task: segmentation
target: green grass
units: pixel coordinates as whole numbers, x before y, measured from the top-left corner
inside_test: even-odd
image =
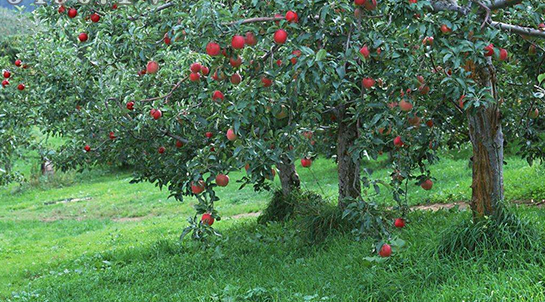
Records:
[[[177,239],[193,211],[194,199],[188,198],[183,204],[165,197],[169,194],[148,183],[129,184],[131,173],[103,168],[79,174],[71,173],[52,185],[22,186],[13,185],[0,191],[0,298],[18,301],[463,301],[545,301],[545,272],[542,253],[526,252],[506,252],[501,261],[485,257],[468,260],[439,258],[435,253],[441,241],[441,234],[469,218],[469,213],[462,212],[414,213],[409,216],[409,227],[395,234],[407,242],[407,246],[388,261],[371,265],[363,260],[372,254],[373,240],[357,242],[346,236],[333,236],[318,246],[306,246],[298,234],[299,228],[292,225],[257,226],[254,218],[231,219],[233,215],[261,211],[266,205],[271,193],[256,193],[249,186],[239,192],[234,184],[219,190],[218,210],[224,219],[214,225],[223,234],[209,249],[188,240],[182,245]],[[425,192],[415,185],[411,186],[409,204],[466,200],[470,197],[471,172],[467,166],[467,151],[459,154],[444,154],[441,162],[431,169],[437,180],[432,192]],[[530,199],[545,199],[545,169],[538,166],[528,167],[522,159],[509,156],[505,169],[506,195],[509,200]],[[334,199],[337,190],[335,165],[327,161],[318,159],[310,170],[298,167],[305,188]],[[543,231],[544,211],[536,208],[520,208],[520,215]],[[393,201],[387,188],[382,188],[381,193],[372,198],[381,204],[392,205]],[[374,168],[376,177],[387,179],[389,174],[379,163],[366,162],[364,166]],[[50,204],[68,198],[83,199],[76,202]],[[29,171],[31,163],[22,163],[20,167]],[[240,172],[231,174],[232,181],[241,176]]]

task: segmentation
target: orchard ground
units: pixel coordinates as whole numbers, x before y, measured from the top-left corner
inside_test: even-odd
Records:
[[[167,198],[168,194],[149,183],[129,184],[131,172],[104,167],[82,173],[59,174],[51,181],[36,179],[31,184],[11,186],[0,190],[0,299],[19,301],[458,301],[545,301],[545,272],[542,255],[506,252],[501,262],[482,256],[468,260],[439,258],[435,252],[443,232],[454,227],[470,215],[467,211],[450,210],[412,212],[408,218],[408,226],[394,234],[406,242],[406,246],[384,262],[370,263],[364,259],[372,255],[373,240],[354,241],[349,235],[333,235],[321,244],[311,245],[301,242],[297,226],[274,224],[264,226],[256,224],[256,213],[264,209],[271,193],[256,193],[249,187],[240,190],[234,181],[245,172],[231,173],[232,184],[217,191],[221,199],[217,207],[223,219],[213,225],[224,235],[207,248],[187,239],[182,244],[178,238],[186,224],[186,218],[195,213],[191,205],[196,201],[190,198],[183,203]],[[410,186],[409,204],[448,203],[466,200],[470,197],[471,170],[468,166],[469,150],[444,154],[441,162],[431,168],[436,180],[432,191],[427,192],[415,185]],[[512,201],[545,200],[545,167],[538,165],[530,167],[521,159],[510,155],[505,166],[506,199]],[[326,160],[316,160],[311,169],[297,168],[303,181],[303,188],[322,194],[334,202],[337,192],[335,165]],[[545,210],[537,206],[518,206],[516,211],[540,230],[544,229]],[[380,162],[364,162],[365,167],[375,170],[374,176],[387,180],[389,173]],[[379,195],[370,197],[380,205],[394,205],[388,188],[382,187]],[[31,165],[21,163],[20,167],[30,176]]]

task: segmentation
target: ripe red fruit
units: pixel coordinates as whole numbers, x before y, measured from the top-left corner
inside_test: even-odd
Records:
[[[402,100],[399,104],[400,109],[403,111],[407,112],[412,110],[413,109],[413,105],[409,102],[408,102],[404,99],[402,99]]]
[[[237,58],[230,58],[230,63],[233,68],[237,68],[242,65],[242,60],[240,56],[237,56]]]
[[[192,73],[194,72],[190,73],[189,77],[190,81],[195,82],[201,81],[200,80],[200,74],[198,73]]]
[[[416,4],[417,2],[417,0],[409,0],[409,3],[412,4]]]
[[[159,154],[163,154],[164,153],[166,149],[165,148],[161,146],[161,147],[158,148],[158,152]]]
[[[427,45],[432,46],[434,42],[434,37],[425,37],[422,42],[425,46]]]
[[[401,137],[400,136],[396,136],[398,137],[395,137],[393,141],[394,145],[394,146],[399,147],[403,147],[404,145],[404,144]]]
[[[216,56],[220,54],[221,50],[219,44],[212,42],[211,42],[207,44],[206,49],[207,54],[211,56]]]
[[[84,149],[86,152],[90,152],[91,151],[91,147],[88,145],[87,144],[84,148]]]
[[[10,79],[11,73],[9,71],[5,70],[3,73],[4,78],[8,79],[9,77]]]
[[[296,12],[292,11],[288,11],[285,16],[286,20],[290,23],[298,22],[298,16]]]
[[[210,226],[213,225],[214,221],[215,221],[211,214],[207,213],[206,213],[202,215],[201,222],[206,225]]]
[[[440,29],[443,34],[447,34],[451,32],[452,32],[452,28],[451,30],[446,24],[442,24],[440,28]]]
[[[500,61],[503,61],[507,60],[508,56],[508,53],[506,49],[501,48],[500,51],[500,53],[499,57]]]
[[[483,49],[486,51],[485,56],[490,56],[494,55],[494,46],[492,43],[488,45]]]
[[[290,59],[290,60],[293,65],[295,65],[297,62],[297,58],[301,56],[302,52],[299,50],[294,50],[293,52],[292,50],[292,55],[296,56]]]
[[[428,120],[426,123],[426,125],[430,128],[432,128],[434,125],[433,120]]]
[[[542,31],[545,31],[545,23],[541,23],[538,25],[538,29]]]
[[[461,109],[464,109],[464,103],[465,95],[462,95],[458,101],[458,104]]]
[[[169,34],[165,34],[164,38],[163,39],[163,40],[166,45],[170,45],[171,44],[171,40],[169,36],[167,35]]]
[[[354,4],[360,6],[365,4],[366,0],[354,0]]]
[[[22,65],[22,61],[18,59],[17,59],[14,64],[16,65],[14,66],[20,67]]]
[[[190,69],[193,73],[197,73],[201,71],[202,65],[198,63],[193,63],[192,65],[191,63]]]
[[[146,68],[146,73],[150,74],[154,74],[158,72],[159,68],[159,64],[158,63],[154,61],[149,61]]]
[[[118,5],[117,4],[113,4],[112,7],[113,11],[114,10],[118,9]]]
[[[532,45],[530,45],[528,50],[528,54],[532,56],[536,55],[537,52],[536,47],[533,43]]]
[[[205,66],[202,66],[201,69],[201,73],[203,76],[207,76],[209,73],[209,68]]]
[[[261,80],[264,87],[268,87],[272,86],[272,80],[269,79],[265,77],[264,76]]]
[[[82,42],[86,42],[88,39],[88,34],[86,33],[80,33],[78,37],[78,39]]]
[[[211,132],[207,132],[206,131],[205,136],[210,139],[211,138],[213,137],[213,133]]]
[[[19,84],[17,87],[18,90],[23,91],[25,89],[25,85],[23,84]]]
[[[362,80],[362,84],[364,88],[368,89],[372,88],[375,84],[375,80],[371,78],[365,78]]]
[[[366,10],[370,10],[370,11],[375,9],[377,7],[377,3],[376,0],[368,0],[363,3],[365,4],[363,4]]]
[[[394,223],[394,226],[398,228],[401,228],[405,227],[405,222],[403,218],[397,218]]]
[[[68,16],[69,18],[73,18],[77,16],[77,10],[73,8],[70,8],[68,12]]]
[[[276,65],[280,67],[282,65],[282,61],[280,59],[276,61]]]
[[[184,147],[182,146],[184,145],[182,141],[177,140],[175,146],[176,144],[177,149],[178,148]]]
[[[99,22],[100,20],[100,15],[96,14],[98,13],[93,13],[90,17],[91,21],[95,23]]]
[[[529,117],[532,119],[537,119],[539,115],[539,111],[536,107],[536,109],[530,111],[529,113]]]
[[[7,80],[3,80],[2,83],[2,87],[4,88],[9,85],[9,81]]]
[[[232,75],[230,79],[231,83],[235,85],[238,85],[242,80],[241,76],[237,73],[236,73]]]
[[[156,109],[152,109],[150,112],[150,114],[153,118],[153,119],[157,120],[161,118],[162,116],[162,112],[160,110]]]
[[[419,82],[419,83],[424,84],[425,82],[425,80],[423,76],[419,75],[418,74],[417,79]]]
[[[301,163],[302,167],[309,168],[312,164],[312,159],[307,158],[303,158],[302,160],[301,158]]]
[[[213,99],[215,101],[223,101],[224,99],[224,94],[220,91],[217,90],[213,92],[212,100]]]
[[[126,104],[126,108],[129,110],[134,110],[134,105],[135,103],[131,101],[132,102],[129,102]]]
[[[382,257],[390,257],[392,252],[391,247],[389,244],[383,244],[379,252],[379,255]]]
[[[201,193],[204,191],[205,187],[204,181],[200,180],[196,185],[193,181],[191,184],[191,187],[192,193],[196,195]],[[204,215],[203,216],[204,218]],[[212,222],[213,224],[213,221]]]
[[[363,55],[365,59],[369,58],[370,54],[370,52],[367,46],[365,44],[360,50],[359,52]]]
[[[66,10],[64,6],[62,4],[58,9],[58,13],[62,13],[61,14],[65,12]]]
[[[221,187],[226,187],[229,183],[229,176],[227,175],[222,174],[218,174],[216,177],[216,184]]]
[[[234,35],[236,36],[233,36],[231,43],[232,48],[235,49],[243,49],[245,44],[245,38],[239,35]]]
[[[430,90],[429,86],[425,85],[422,85],[418,88],[422,96],[423,95],[427,95],[430,91]]]
[[[280,29],[276,31],[274,35],[274,41],[278,44],[284,44],[287,40],[288,35],[286,31],[282,29]]]
[[[249,32],[248,31],[245,35],[245,44],[249,46],[255,46],[257,44],[257,40],[254,34],[255,33]]]
[[[228,129],[228,130],[226,134],[227,139],[230,141],[235,141],[237,139],[237,135],[233,129]]]
[[[421,186],[424,190],[431,190],[433,186],[433,182],[429,179],[428,179],[422,183]]]

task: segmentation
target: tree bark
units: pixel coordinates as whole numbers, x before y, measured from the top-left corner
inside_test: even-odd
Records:
[[[469,130],[470,138],[473,148],[473,168],[472,193],[471,208],[473,212],[474,219],[477,220],[495,213],[504,197],[503,174],[503,144],[504,140],[503,135],[499,108],[497,102],[486,107],[479,107],[474,111],[468,110]],[[497,100],[495,70],[490,59],[487,66],[481,66],[476,71],[476,82],[483,87],[489,87],[493,97]]]
[[[283,194],[285,196],[289,195],[292,191],[300,188],[300,180],[299,176],[296,171],[295,166],[293,161],[286,156],[281,156],[281,162],[277,163],[277,167],[279,171],[279,175]]]
[[[344,106],[339,109],[338,116],[337,151],[339,191],[338,207],[343,210],[347,205],[350,199],[358,199],[361,195],[360,166],[360,158],[353,159],[350,150],[358,136],[358,131],[357,124],[346,119],[346,109]]]

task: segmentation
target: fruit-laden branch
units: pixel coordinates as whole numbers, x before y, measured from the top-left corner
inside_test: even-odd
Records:
[[[507,7],[516,5],[521,3],[521,0],[492,0],[491,3],[486,3],[487,7],[491,10],[493,10],[505,8]]]
[[[147,15],[151,13],[156,13],[168,8],[169,8],[175,5],[175,3],[173,2],[169,2],[167,3],[166,3],[157,7],[157,8],[152,11],[147,13],[148,14],[144,14],[137,16],[129,16],[128,19],[129,20],[133,21],[138,19],[139,18]]]
[[[492,27],[505,31],[522,35],[535,37],[544,38],[545,40],[545,32],[527,27],[524,27],[505,23],[493,21],[490,21],[489,24]]]
[[[164,131],[164,134],[169,137],[173,138],[185,144],[188,144],[189,142],[189,140],[183,138],[177,135],[171,133],[167,130],[168,131]]]
[[[283,16],[278,16],[280,17],[260,17],[252,18],[241,20],[236,21],[229,23],[224,23],[223,25],[231,26],[236,25],[246,24],[251,23],[265,22],[278,21],[285,19]]]
[[[470,11],[470,7],[471,3],[467,6],[459,6],[457,3],[448,1],[440,1],[436,0],[431,2],[432,7],[434,12],[445,11],[451,11],[456,12],[462,15],[467,15]]]

